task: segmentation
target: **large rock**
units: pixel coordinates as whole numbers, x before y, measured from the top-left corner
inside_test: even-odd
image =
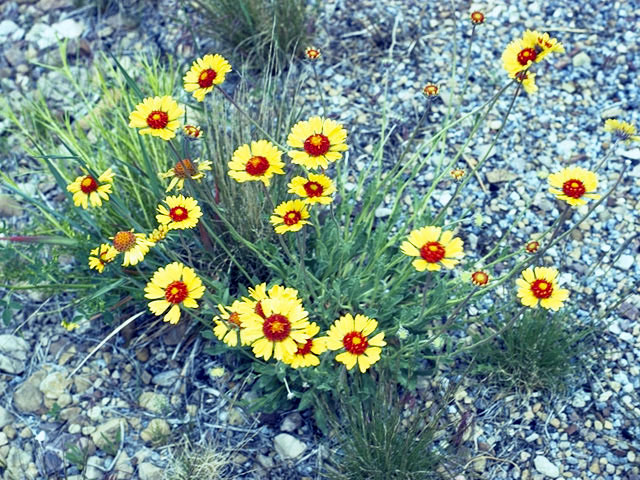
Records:
[[[152,413],[161,414],[171,407],[166,396],[162,394],[154,392],[143,392],[139,398],[139,403],[141,407],[147,410]]]
[[[293,436],[286,433],[281,433],[274,438],[274,446],[277,453],[284,459],[294,459],[301,455],[307,448],[306,444],[302,442]]]
[[[24,372],[26,368],[26,364],[28,353],[30,349],[29,344],[21,338],[13,335],[6,334],[4,335],[0,335],[0,371],[12,374],[20,374]]]
[[[57,400],[65,391],[70,382],[65,373],[61,371],[56,371],[48,374],[41,382],[39,386],[40,391],[44,394],[46,398]]]
[[[38,387],[40,383],[46,376],[46,371],[40,370],[34,374],[15,390],[13,397],[13,405],[19,410],[24,413],[33,413],[37,412],[41,409],[43,401],[43,396]]]
[[[539,455],[534,458],[534,464],[537,471],[550,478],[557,478],[560,474],[558,467],[551,462],[545,457]]]
[[[7,410],[4,407],[0,406],[0,429],[1,429],[7,425],[11,424],[14,420],[14,416]]]
[[[138,465],[138,475],[140,480],[157,480],[163,477],[163,470],[160,468],[152,464],[147,462],[143,462]]]
[[[149,444],[158,444],[165,443],[171,433],[171,428],[167,421],[163,419],[155,418],[150,421],[148,426],[141,432],[140,436],[142,440]]]
[[[118,442],[121,428],[126,431],[126,421],[122,418],[114,418],[98,426],[94,432],[91,435],[93,441],[97,447],[103,450],[108,449],[113,444]]]

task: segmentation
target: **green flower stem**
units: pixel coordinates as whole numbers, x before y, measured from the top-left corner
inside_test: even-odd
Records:
[[[237,110],[255,126],[257,130],[261,132],[268,140],[278,147],[283,150],[287,150],[287,147],[283,146],[278,142],[256,122],[256,120],[250,115],[241,107],[237,103],[228,93],[218,86],[217,89],[223,94],[224,98],[228,100]]]
[[[452,324],[458,317],[463,307],[467,305],[471,299],[478,288],[476,287],[459,303],[443,325],[438,329],[438,333],[434,335],[427,339],[426,345],[430,345],[434,341],[443,333],[447,331]]]
[[[619,142],[619,139],[616,139],[614,143],[605,155],[603,159],[599,162],[593,171],[597,174],[598,171],[611,156],[614,153],[617,146]]]
[[[283,249],[286,253],[293,263],[297,263],[297,259],[293,255],[288,247],[284,241],[281,234],[275,233]],[[270,205],[272,212],[275,212],[276,207],[271,196],[268,188],[261,182],[265,192],[266,197]]]
[[[310,304],[310,297],[313,296],[315,297],[313,289],[309,282],[305,264],[305,232],[303,227],[296,235],[297,239],[299,254],[299,274],[302,278],[302,280],[307,289],[307,300]]]
[[[471,60],[471,53],[473,42],[475,35],[476,25],[472,23],[472,30],[467,51],[465,59],[465,64],[464,81],[462,91],[459,97],[459,101],[458,106],[453,116],[456,116],[462,104],[463,99],[466,93],[468,86],[468,82]]]
[[[416,322],[419,325],[423,319],[426,307],[426,302],[427,296],[432,279],[432,273],[428,272],[425,279],[422,300],[421,309],[420,313]]]
[[[453,202],[456,199],[459,192],[469,181],[472,177],[487,160],[505,126],[509,116],[513,108],[515,101],[519,94],[521,89],[521,83],[517,83],[517,87],[507,111],[504,116],[500,127],[494,136],[492,142],[481,160],[476,165],[465,179],[461,182],[460,187],[438,214],[432,223],[433,225],[437,225]],[[484,118],[486,118],[486,113]]]
[[[312,69],[314,74],[315,84],[316,82],[316,88],[320,97],[323,115],[326,119],[327,114],[327,110],[328,111],[326,107],[324,95],[321,87],[317,70],[314,60],[311,60]]]

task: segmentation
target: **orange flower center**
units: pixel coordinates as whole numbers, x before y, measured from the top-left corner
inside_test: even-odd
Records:
[[[325,154],[329,151],[330,147],[330,141],[325,135],[321,134],[314,134],[307,138],[304,143],[304,149],[309,155],[314,156],[320,156]]]
[[[262,156],[252,156],[248,161],[245,168],[246,172],[250,175],[255,176],[260,176],[264,174],[268,169],[270,165],[266,157]]]
[[[322,196],[323,192],[323,186],[317,182],[309,181],[305,184],[304,185],[304,189],[308,197],[317,197]]]
[[[539,242],[535,241],[530,241],[532,242],[527,243],[525,247],[525,250],[529,253],[534,253],[538,250],[539,246]]]
[[[434,96],[438,94],[438,86],[433,84],[427,84],[423,89],[423,93],[427,96]]]
[[[97,190],[98,189],[98,185],[95,179],[91,176],[87,176],[81,181],[80,186],[80,188],[83,193],[88,194]]]
[[[313,346],[313,341],[311,338],[307,340],[305,344],[298,344],[298,349],[296,353],[296,355],[302,355],[300,356],[306,355],[310,353]]]
[[[552,295],[553,289],[551,283],[543,279],[536,279],[531,284],[531,290],[534,296],[539,299],[544,299],[548,298]]]
[[[153,129],[162,129],[166,127],[169,122],[169,118],[167,113],[163,111],[152,111],[147,117],[146,121],[149,127]]]
[[[285,224],[289,226],[297,224],[301,219],[301,213],[298,211],[289,211],[283,216],[283,220]]]
[[[176,177],[183,178],[192,177],[198,173],[197,167],[188,159],[184,159],[178,162],[177,162],[173,169]]]
[[[189,215],[187,209],[181,206],[177,206],[170,209],[169,215],[172,220],[176,222],[184,221],[184,220],[188,219]]]
[[[165,298],[169,303],[176,304],[180,303],[186,299],[188,295],[188,289],[185,283],[181,281],[174,281],[167,286],[165,290]]]
[[[114,248],[120,252],[125,252],[132,248],[136,243],[137,239],[133,232],[127,231],[121,231],[116,233],[113,240],[113,244]]]
[[[575,179],[570,179],[563,183],[562,189],[564,194],[569,197],[574,198],[579,198],[585,194],[586,189],[582,181]]]
[[[472,274],[472,283],[478,286],[483,286],[487,284],[489,279],[487,274],[481,271],[477,271]]]
[[[310,59],[317,59],[320,55],[320,51],[316,49],[310,48],[306,50],[306,56]]]
[[[522,65],[525,66],[531,61],[535,60],[537,56],[536,50],[533,48],[525,48],[518,53],[517,58],[518,62]]]
[[[420,250],[420,254],[422,258],[426,261],[430,263],[435,263],[441,260],[445,257],[446,252],[444,247],[440,243],[436,241],[437,242],[429,242],[422,246]]]
[[[213,82],[217,76],[217,73],[212,69],[207,69],[202,71],[199,75],[198,79],[198,83],[201,88],[207,88],[212,86]]]
[[[241,323],[239,314],[236,312],[232,312],[234,313],[231,313],[228,319],[228,322],[235,325],[240,326],[241,326]]]
[[[350,353],[356,355],[361,355],[365,352],[369,345],[366,336],[362,335],[362,333],[353,331],[349,333],[343,337],[343,344],[346,350]]]
[[[279,314],[274,314],[267,318],[263,324],[263,332],[265,337],[270,341],[275,342],[279,342],[284,340],[288,337],[291,330],[291,324],[286,316]]]
[[[485,18],[483,13],[482,13],[478,11],[474,11],[471,15],[471,19],[472,23],[477,24],[481,24],[483,23]]]

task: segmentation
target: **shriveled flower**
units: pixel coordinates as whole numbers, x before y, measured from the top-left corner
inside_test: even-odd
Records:
[[[640,136],[636,135],[636,127],[630,123],[625,121],[621,121],[616,119],[608,119],[605,121],[604,130],[612,134],[615,140],[619,140],[628,143],[635,141],[640,141]]]
[[[302,200],[292,200],[290,201],[286,201],[277,206],[274,211],[274,215],[270,216],[270,221],[274,226],[276,233],[283,234],[289,231],[293,232],[298,231],[306,224],[311,224],[307,219],[311,216],[310,215],[305,204]]]
[[[538,302],[544,308],[556,311],[561,307],[563,302],[569,297],[569,290],[558,288],[557,279],[558,273],[557,269],[550,267],[530,267],[522,272],[522,277],[515,280],[519,288],[517,294],[520,299],[522,304],[533,308],[537,306]]]
[[[533,240],[528,242],[525,246],[525,251],[528,253],[532,254],[537,252],[541,244],[537,241]]]
[[[471,276],[471,281],[474,285],[479,286],[484,286],[488,284],[489,280],[489,276],[486,272],[482,271],[475,271]]]
[[[172,178],[166,190],[167,192],[174,188],[181,191],[184,187],[185,179],[189,178],[193,180],[199,181],[205,177],[205,171],[210,171],[212,162],[208,161],[202,161],[186,159],[182,159],[175,164],[175,166],[166,172],[158,174],[162,178]]]
[[[332,120],[315,116],[306,121],[301,121],[294,125],[287,139],[287,143],[291,148],[303,150],[292,150],[287,153],[294,164],[301,165],[308,169],[327,168],[329,163],[334,162],[342,158],[342,152],[349,148],[346,144],[347,132],[342,125]]]
[[[98,247],[91,250],[90,255],[88,259],[89,268],[94,269],[101,273],[104,271],[105,265],[113,261],[116,256],[117,256],[118,252],[113,246],[105,243],[103,243]]]
[[[199,219],[203,214],[196,200],[191,197],[180,196],[168,196],[163,201],[168,205],[169,209],[161,204],[157,206],[157,211],[159,212],[156,216],[158,223],[162,225],[167,225],[170,230],[175,229],[185,229],[194,228],[197,224]]]
[[[306,332],[311,336],[305,341],[307,342],[297,344],[297,351],[292,355],[285,355],[283,361],[295,369],[315,366],[319,365],[320,361],[318,355],[322,354],[326,349],[326,343],[324,339],[315,337],[318,333],[320,329],[318,325],[312,322],[307,328]]]
[[[79,327],[79,324],[75,322],[68,322],[64,320],[61,321],[61,326],[70,332],[74,330]]]
[[[169,96],[155,97],[145,98],[142,103],[138,104],[134,112],[130,113],[129,118],[130,120],[129,127],[136,128],[141,128],[138,133],[142,135],[149,134],[160,137],[164,140],[170,140],[176,136],[175,132],[179,127],[180,123],[178,119],[184,114],[184,110],[178,106],[177,102]]]
[[[143,233],[134,233],[132,229],[131,231],[119,231],[112,238],[114,248],[120,253],[124,253],[123,266],[135,265],[143,260],[150,247],[154,245]]]
[[[427,97],[433,97],[437,95],[438,95],[439,89],[438,85],[432,84],[426,84],[423,89],[423,94]]]
[[[185,125],[183,128],[183,132],[186,137],[191,140],[195,140],[203,137],[203,133],[202,129],[198,126],[190,125]]]
[[[568,167],[559,172],[555,173],[549,175],[548,180],[550,186],[549,192],[553,194],[558,198],[565,201],[575,207],[581,205],[586,204],[586,199],[600,199],[601,195],[594,193],[598,185],[597,177],[595,173],[580,167]]]
[[[560,53],[564,52],[564,46],[554,38],[550,38],[548,34],[535,31],[528,30],[523,33],[522,38],[516,39],[509,43],[502,55],[503,68],[505,69],[511,78],[515,78],[516,74],[527,69],[534,63],[540,62],[544,57],[550,53]]]
[[[150,242],[157,243],[165,239],[168,233],[169,229],[167,225],[160,225],[150,233],[147,237]]]
[[[257,357],[269,360],[272,356],[277,360],[283,360],[285,356],[291,357],[298,351],[298,344],[305,344],[310,335],[308,331],[309,323],[307,319],[308,314],[298,301],[280,295],[280,297],[268,298],[261,301],[262,317],[256,313],[246,313],[241,316],[243,331],[242,338],[252,346],[253,352]]]
[[[320,50],[315,47],[311,46],[306,48],[305,53],[306,57],[311,60],[317,60],[321,55],[321,54]]]
[[[334,322],[330,328],[325,341],[328,350],[339,350],[343,347],[345,351],[336,356],[336,360],[346,365],[347,369],[352,369],[357,363],[360,370],[363,374],[369,367],[380,359],[381,347],[386,345],[383,331],[371,337],[378,325],[377,321],[361,314],[357,314],[355,318],[349,312]]]
[[[238,182],[255,181],[262,181],[265,186],[269,187],[271,178],[275,174],[284,174],[284,164],[281,159],[282,152],[267,140],[260,140],[258,141],[252,141],[251,145],[245,144],[238,148],[234,153],[232,159],[228,164],[230,170],[228,172],[229,176]]]
[[[451,177],[458,181],[463,178],[465,174],[465,170],[463,169],[454,169],[450,171],[450,173]]]
[[[429,270],[430,271],[439,271],[442,265],[447,268],[454,268],[455,266],[464,255],[463,248],[463,241],[457,237],[453,238],[453,232],[449,231],[442,231],[441,227],[433,226],[427,226],[413,231],[409,234],[408,241],[404,241],[401,246],[401,250],[405,255],[419,257],[412,262],[413,266],[419,271]]]
[[[218,54],[213,55],[209,54],[194,61],[190,69],[183,78],[184,88],[187,92],[193,92],[193,97],[202,102],[206,94],[213,90],[215,86],[223,83],[225,79],[225,75],[232,71],[231,65],[225,58]]]
[[[538,92],[538,87],[535,82],[536,74],[528,71],[521,71],[523,72],[518,72],[515,76],[516,81],[520,83],[527,94],[532,94]]]
[[[473,11],[470,16],[471,22],[475,25],[483,24],[485,20],[485,17],[483,13],[479,11]]]
[[[220,316],[216,316],[212,319],[215,325],[213,332],[217,338],[229,346],[234,347],[238,345],[238,340],[240,336],[241,323],[239,309],[241,308],[242,302],[235,300],[229,308],[219,304],[218,309],[220,312]]]
[[[149,310],[157,316],[162,316],[166,310],[167,312],[163,320],[172,324],[177,324],[181,316],[180,305],[184,308],[198,308],[197,300],[204,295],[205,288],[193,269],[186,266],[179,262],[174,262],[159,268],[154,274],[145,289],[145,298],[153,300],[149,304]]]
[[[303,202],[309,204],[317,203],[324,204],[329,204],[332,200],[331,196],[336,190],[332,181],[328,176],[321,174],[316,174],[310,173],[307,178],[297,176],[292,179],[288,186],[288,193],[296,194],[301,197]]]
[[[87,209],[89,202],[93,208],[102,206],[102,200],[108,201],[112,186],[114,175],[110,167],[96,179],[92,175],[78,176],[72,183],[67,186],[67,190],[73,194],[74,205]]]
[[[549,53],[565,53],[565,50],[563,46],[557,39],[550,37],[548,33],[543,33],[533,30],[526,30],[523,35],[523,41],[525,45],[532,45],[536,52],[535,62],[541,62]]]

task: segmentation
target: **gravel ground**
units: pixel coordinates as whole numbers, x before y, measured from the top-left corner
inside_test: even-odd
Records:
[[[233,472],[227,478],[316,478],[329,446],[319,437],[308,415],[252,416],[238,408],[236,400],[246,394],[246,385],[229,383],[227,374],[211,375],[216,363],[201,352],[202,343],[195,331],[174,332],[147,344],[112,341],[68,383],[63,378],[109,331],[97,324],[68,334],[53,314],[60,299],[45,299],[32,292],[23,296],[25,308],[15,314],[15,324],[1,330],[0,357],[0,414],[0,470],[6,478],[61,478],[64,454],[70,444],[85,445],[92,456],[86,478],[158,479],[178,438],[187,433],[195,441],[217,442],[230,452]],[[576,381],[572,394],[550,397],[510,393],[468,380],[447,412],[450,422],[459,423],[462,416],[473,419],[465,443],[471,459],[463,478],[504,479],[529,478],[640,479],[639,322],[640,232],[640,148],[619,145],[604,169],[603,188],[611,187],[626,160],[631,166],[615,194],[572,237],[563,251],[548,250],[545,260],[561,265],[563,283],[572,287],[572,302],[582,302],[577,317],[584,322],[625,292],[630,296],[608,318],[602,348],[593,358],[593,372]],[[503,47],[526,27],[549,31],[564,43],[567,54],[540,65],[537,95],[519,98],[501,139],[478,181],[471,182],[457,213],[467,205],[483,213],[484,225],[462,224],[465,243],[482,253],[513,221],[535,191],[542,175],[570,164],[593,166],[612,146],[610,137],[601,130],[605,118],[618,118],[638,124],[638,36],[630,27],[640,24],[640,3],[583,1],[579,2],[496,2],[480,6],[488,20],[476,30],[469,94],[463,112],[486,100],[504,79],[499,60]],[[406,139],[425,105],[420,91],[427,81],[442,85],[424,134],[441,120],[453,87],[447,83],[454,30],[464,51],[469,38],[468,2],[459,3],[454,14],[446,2],[341,0],[322,3],[315,43],[324,51],[320,69],[331,110],[350,129],[350,162],[355,175],[366,166],[384,105],[395,130],[390,142],[392,147]],[[161,12],[180,12],[179,1],[159,0],[157,8],[148,9],[140,2],[121,2],[100,15],[69,0],[5,1],[0,6],[0,83],[3,95],[12,96],[41,87],[50,101],[71,109],[73,104],[59,78],[31,62],[56,62],[55,34],[70,37],[70,50],[78,53],[80,62],[91,62],[96,52],[104,48],[128,54],[144,48],[190,60],[194,54],[189,32],[175,17]],[[560,214],[559,205],[542,190],[519,224],[512,244],[524,243]],[[509,104],[504,98],[472,143],[465,160],[473,161],[484,154]],[[6,135],[8,121],[0,118],[0,139],[5,147],[0,166],[7,173],[34,166],[15,149],[17,140]],[[25,225],[26,212],[2,195],[0,213],[10,226]],[[451,134],[449,156],[467,139],[464,127]],[[446,202],[455,187],[450,182],[434,197],[434,207]],[[102,438],[120,430],[124,433],[113,449]],[[44,190],[52,181],[34,175],[27,180]],[[383,94],[385,83],[394,96],[385,106]],[[168,428],[170,445],[156,445]],[[600,259],[588,283],[582,276]],[[314,101],[313,80],[309,80],[306,93]],[[421,179],[427,186],[434,175],[427,170]],[[390,153],[385,159],[391,166],[395,157]]]

